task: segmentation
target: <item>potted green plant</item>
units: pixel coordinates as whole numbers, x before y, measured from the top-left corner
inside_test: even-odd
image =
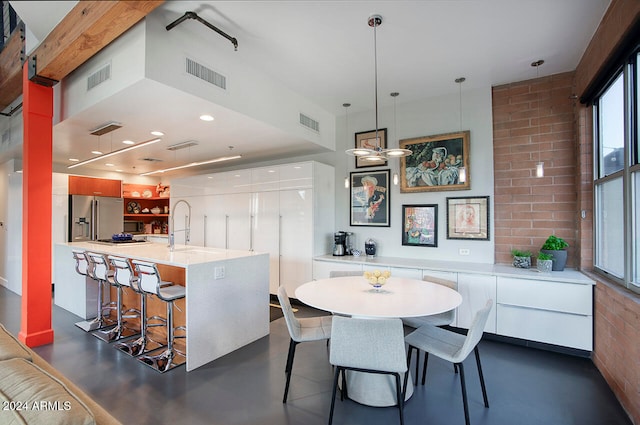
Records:
[[[531,259],[532,253],[529,251],[525,251],[516,249],[512,249],[511,253],[513,257],[513,266],[517,268],[523,268],[527,269],[531,267]]]
[[[565,240],[560,237],[554,235],[550,235],[545,242],[542,247],[540,251],[541,252],[552,256],[553,265],[552,268],[553,271],[563,271],[565,267],[567,259],[567,253],[566,248],[570,246]]]
[[[553,259],[552,255],[546,253],[541,251],[538,255],[536,263],[537,269],[538,271],[547,273],[552,271],[553,262],[552,257]]]

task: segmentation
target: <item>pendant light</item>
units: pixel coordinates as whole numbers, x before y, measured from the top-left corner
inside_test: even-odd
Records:
[[[541,116],[540,97],[539,88],[537,95],[538,101],[538,130],[537,135],[538,133],[538,162],[536,165],[536,177],[540,178],[544,177],[544,163],[540,160],[541,131],[540,133],[541,127]],[[536,79],[539,79],[539,68],[544,62],[544,60],[537,60],[530,65],[536,68]]]
[[[459,78],[455,79],[455,81],[459,86],[459,122],[460,120],[459,127],[459,131],[462,132],[462,91],[461,87],[463,82],[467,80],[464,76]],[[459,168],[459,172],[458,179],[460,183],[466,183],[466,168],[463,166]]]
[[[373,15],[368,18],[368,26],[373,27],[374,49],[374,73],[375,121],[375,140],[376,145],[374,149],[364,148],[357,148],[345,150],[347,154],[359,157],[361,160],[373,163],[386,161],[388,158],[397,157],[401,157],[411,155],[411,151],[407,149],[382,149],[379,142],[378,109],[378,93],[377,50],[377,27],[381,25],[383,18],[379,15]]]
[[[389,94],[393,98],[394,102],[394,139],[398,140],[398,144],[399,146],[399,141],[397,128],[397,104],[396,99],[399,94],[399,92],[393,92]],[[399,176],[397,172],[394,172],[392,177],[393,183],[393,184],[397,186],[399,182]]]
[[[345,129],[346,135],[345,139],[348,144],[349,140],[348,118],[348,108],[352,105],[349,103],[343,103],[343,105],[342,105],[345,109]],[[345,171],[344,186],[346,190],[350,187],[350,183],[348,169],[348,163],[349,162],[345,161]]]

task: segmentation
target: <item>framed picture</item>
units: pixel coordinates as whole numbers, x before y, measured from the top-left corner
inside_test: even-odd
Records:
[[[399,144],[401,148],[412,150],[412,155],[400,158],[401,192],[416,192],[458,190],[470,190],[469,152],[470,136],[469,130],[461,132],[452,133],[401,140]]]
[[[446,198],[447,204],[447,239],[484,240],[489,240],[489,196],[483,197],[458,197],[454,198],[450,197]]]
[[[382,149],[386,149],[387,143],[387,128],[382,129],[378,129],[378,140],[376,140],[376,131],[374,130],[363,132],[355,133],[355,148],[361,148],[374,149],[379,146]],[[356,156],[355,163],[356,168],[370,167],[375,166],[387,166],[387,160],[371,161],[364,160]]]
[[[437,212],[438,206],[434,204],[432,205],[402,205],[402,245],[430,247],[437,247]]]
[[[350,186],[351,190],[350,205],[350,226],[373,226],[390,227],[390,194],[389,187],[390,169],[365,172],[350,172]]]

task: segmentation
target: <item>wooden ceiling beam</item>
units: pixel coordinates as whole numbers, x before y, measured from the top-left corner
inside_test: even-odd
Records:
[[[22,65],[25,58],[24,56],[25,44],[24,25],[21,23],[8,40],[0,54],[0,111],[3,111],[7,107],[22,94]]]
[[[51,85],[61,80],[110,43],[162,4],[165,0],[141,1],[80,1],[51,32],[29,57],[32,81]],[[22,65],[24,61],[24,30],[20,31],[16,30],[0,53],[0,111],[2,111],[22,94]]]
[[[29,57],[34,58],[35,66],[30,72],[39,78],[53,82],[59,81],[69,74],[163,3],[165,1],[80,1],[51,32]]]

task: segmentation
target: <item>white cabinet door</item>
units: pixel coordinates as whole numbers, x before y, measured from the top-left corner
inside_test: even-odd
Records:
[[[269,282],[270,294],[276,294],[279,284],[279,210],[279,193],[275,191],[268,192],[254,193],[252,199],[252,241],[251,248],[257,252],[265,252],[269,254]]]
[[[297,190],[286,190],[280,191],[280,285],[284,286],[289,296],[293,296],[297,287],[311,280],[312,276],[313,216],[313,189],[299,189]]]
[[[227,248],[227,213],[225,205],[225,195],[218,194],[206,196],[205,203],[205,215],[204,222],[205,246],[210,247],[225,249]]]
[[[204,246],[204,241],[205,237],[204,230],[204,219],[206,212],[206,199],[202,196],[193,196],[195,197],[184,198],[191,206],[191,217],[189,218],[187,209],[183,209],[184,205],[182,204],[178,205],[175,220],[175,225],[176,229],[182,229],[186,228],[186,224],[190,221],[189,241],[185,244],[193,246]],[[184,244],[185,232],[180,231],[175,233],[175,244]]]
[[[330,278],[330,271],[362,271],[362,265],[348,262],[343,262],[317,261],[313,261],[313,280],[325,279]]]
[[[468,329],[470,326],[477,311],[484,307],[488,299],[493,299],[493,307],[490,313],[485,329],[486,332],[496,333],[496,277],[491,275],[485,275],[458,273],[458,291],[461,295],[463,300],[462,304],[458,307],[456,327]]]
[[[247,250],[251,249],[251,205],[252,193],[234,193],[232,194],[225,194],[222,200],[225,210],[225,230],[227,245],[226,249]]]

